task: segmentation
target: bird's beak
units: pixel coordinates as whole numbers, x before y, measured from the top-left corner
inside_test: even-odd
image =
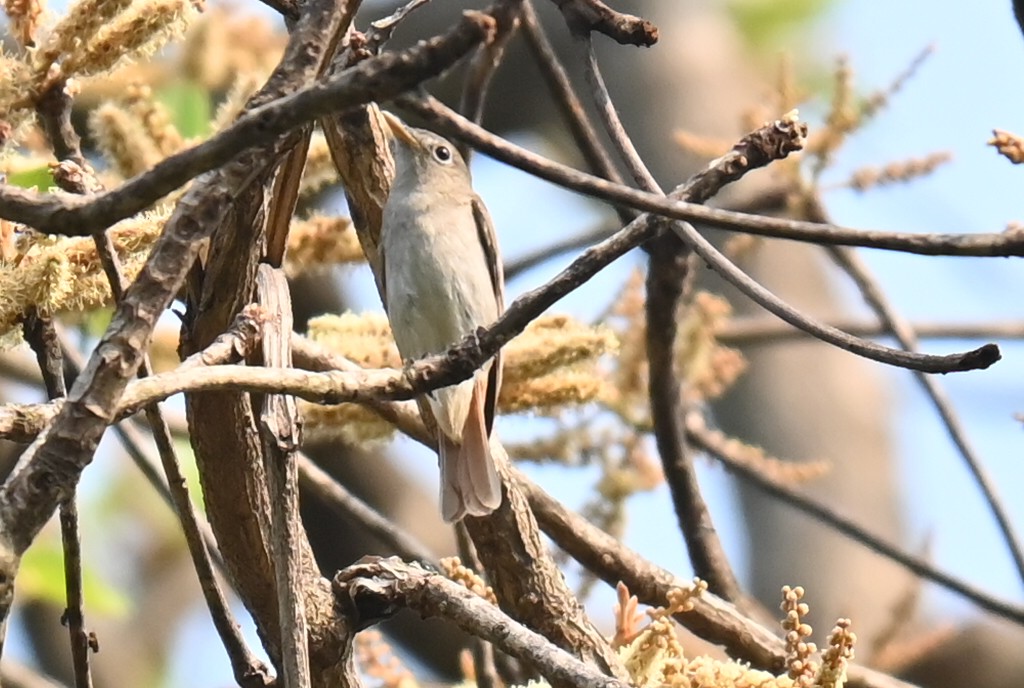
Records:
[[[381,111],[384,119],[387,124],[393,138],[409,146],[415,146],[418,142],[403,122],[398,117],[391,113],[386,111]]]

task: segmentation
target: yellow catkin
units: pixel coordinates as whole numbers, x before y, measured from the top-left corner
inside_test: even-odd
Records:
[[[261,84],[279,61],[286,41],[286,33],[275,29],[274,25],[264,17],[252,16],[242,16],[225,8],[213,7],[206,11],[187,36],[182,49],[181,71],[184,76],[211,91],[222,91],[229,88],[240,79],[253,75]]]
[[[862,192],[874,187],[907,182],[929,175],[942,165],[949,162],[953,156],[947,152],[937,152],[924,157],[890,163],[882,167],[867,167],[856,170],[851,176],[848,185],[855,190]]]
[[[855,633],[851,630],[852,622],[845,618],[839,618],[830,635],[828,646],[822,656],[822,665],[815,683],[816,688],[842,688],[846,679],[846,669],[854,654],[854,648],[857,638]]]
[[[604,400],[614,395],[614,386],[595,368],[602,355],[617,348],[617,340],[609,328],[587,326],[562,315],[545,315],[532,323],[525,332],[511,341],[503,351],[504,380],[498,408],[504,412],[541,411]],[[386,316],[373,313],[358,315],[322,316],[309,321],[309,336],[319,343],[365,367],[399,367],[401,361],[393,342]]]
[[[3,7],[10,23],[11,33],[23,48],[28,48],[34,46],[34,38],[44,9],[41,0],[4,0]]]
[[[102,73],[111,69],[121,60],[152,53],[168,40],[181,34],[195,13],[192,5],[186,0],[156,0],[152,2],[134,6],[103,26],[96,34],[67,56],[61,65],[64,76],[88,76]]]
[[[89,125],[100,149],[122,177],[130,178],[151,168],[164,157],[158,145],[149,134],[142,122],[132,113],[119,104],[107,103],[93,111],[89,119]]]
[[[39,81],[49,73],[51,65],[63,55],[70,55],[80,50],[97,32],[103,26],[111,22],[131,4],[131,0],[81,0],[72,5],[51,31],[45,43],[36,51],[33,67]]]
[[[166,157],[178,152],[184,148],[185,142],[171,120],[170,114],[162,104],[155,101],[150,86],[136,83],[129,86],[126,101],[127,108],[131,113],[142,125],[144,130],[156,146],[162,156]]]
[[[1024,139],[1017,135],[1007,131],[997,129],[993,131],[993,137],[988,141],[988,145],[995,147],[999,153],[1015,164],[1021,164],[1024,160]]]
[[[78,312],[99,308],[111,304],[111,296],[106,277],[97,258],[93,241],[90,237],[54,238],[32,235],[17,261],[12,263],[0,263],[0,333],[5,334],[14,329],[25,311],[32,306],[47,315],[71,311]],[[168,210],[159,210],[117,223],[109,232],[127,278],[134,279],[148,255],[148,250],[167,218]]]
[[[303,429],[307,436],[317,441],[338,440],[355,445],[363,445],[390,439],[395,433],[395,427],[369,409],[355,404],[321,405],[299,400],[299,408],[303,421]]]
[[[232,124],[242,112],[246,103],[259,87],[262,81],[262,76],[252,73],[242,73],[237,76],[234,82],[230,87],[225,98],[218,107],[211,125],[211,130],[217,132],[221,131]]]
[[[31,101],[24,96],[32,90],[32,71],[23,61],[0,54],[0,148],[19,139],[19,131],[32,117]]]
[[[441,569],[447,577],[456,582],[476,595],[489,601],[495,605],[499,604],[492,588],[472,569],[463,565],[459,557],[446,557],[438,561]]]
[[[338,181],[338,176],[325,138],[322,133],[316,131],[311,140],[300,188],[302,194],[314,194],[325,187]]]
[[[286,272],[291,276],[299,275],[311,269],[330,266],[364,262],[365,258],[351,222],[348,218],[315,215],[307,219],[293,221],[289,230],[288,247],[285,263]]]

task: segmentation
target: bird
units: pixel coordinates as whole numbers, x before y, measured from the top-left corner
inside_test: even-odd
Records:
[[[395,163],[395,175],[383,210],[380,242],[383,300],[398,350],[404,360],[442,353],[483,326],[493,323],[504,310],[504,279],[498,244],[489,211],[473,189],[468,165],[454,144],[433,132],[408,126],[386,110],[382,113],[390,134],[390,147]],[[435,426],[440,474],[441,513],[446,522],[455,522],[466,516],[485,516],[500,506],[503,492],[490,444],[502,368],[500,352],[466,381],[431,391],[419,400],[421,412],[429,412]]]

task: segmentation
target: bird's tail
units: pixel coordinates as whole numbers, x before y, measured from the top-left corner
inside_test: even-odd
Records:
[[[486,378],[481,375],[476,382],[466,419],[462,429],[461,442],[457,442],[448,437],[445,432],[439,432],[439,455],[441,490],[441,508],[444,519],[449,522],[457,521],[467,515],[482,516],[490,513],[500,505],[502,497],[501,484],[493,458],[485,420],[484,406]]]

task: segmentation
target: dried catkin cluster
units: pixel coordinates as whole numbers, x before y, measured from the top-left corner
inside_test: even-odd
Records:
[[[28,232],[22,236],[11,259],[0,261],[0,335],[6,335],[15,330],[23,314],[32,307],[42,314],[51,315],[71,311],[80,312],[96,309],[110,304],[112,300],[108,282],[98,259],[92,237],[52,238]],[[170,213],[166,207],[118,223],[108,231],[127,278],[132,280],[141,268],[152,245]]]

